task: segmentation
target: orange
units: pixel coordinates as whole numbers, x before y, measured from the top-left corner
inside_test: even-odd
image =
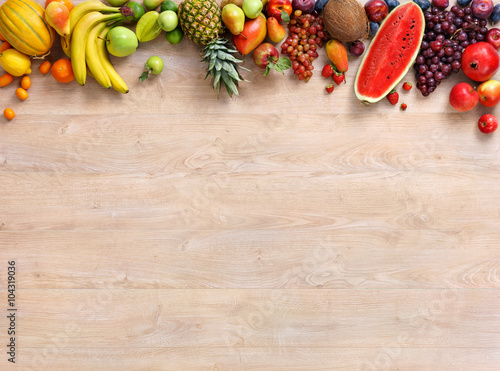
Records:
[[[26,90],[22,88],[17,88],[15,92],[16,96],[21,100],[23,101],[27,99],[28,98],[28,94]]]
[[[1,76],[0,77],[0,87],[4,87],[10,84],[13,80],[13,76],[7,73],[6,73]]]
[[[71,61],[68,59],[63,58],[58,60],[53,64],[51,69],[51,73],[55,80],[61,83],[68,83],[74,80],[74,76],[72,68]]]
[[[49,61],[45,61],[40,65],[39,70],[42,74],[46,74],[50,71],[51,67],[51,63]]]
[[[60,2],[61,3],[65,5],[69,12],[73,8],[73,4],[72,0],[46,0],[45,5],[45,9],[48,5],[48,4],[54,1]]]
[[[0,53],[7,49],[11,48],[12,46],[6,41],[4,41],[0,46]]]
[[[9,108],[6,108],[3,113],[4,113],[4,115],[8,120],[12,120],[15,116],[15,114],[13,110]]]
[[[21,81],[21,86],[23,89],[28,90],[31,86],[31,81],[30,77],[26,76],[24,76]]]

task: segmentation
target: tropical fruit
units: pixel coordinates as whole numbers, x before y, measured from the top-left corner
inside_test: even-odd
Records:
[[[185,35],[193,42],[198,45],[205,45],[209,42],[222,36],[223,34],[223,25],[221,19],[221,10],[218,4],[212,0],[187,0],[179,5],[178,14],[181,27]]]
[[[369,22],[364,7],[356,0],[329,0],[324,7],[322,14],[325,28],[330,37],[344,43],[352,42],[366,38],[369,34]]]
[[[43,7],[33,0],[7,0],[0,8],[0,32],[12,46],[12,47],[29,56],[37,56],[45,54],[50,50],[55,38],[55,32],[45,19]]]
[[[418,54],[425,30],[425,19],[421,9],[415,2],[409,2],[398,6],[386,17],[366,51],[357,73],[354,86],[356,97],[361,100],[372,103],[381,100],[399,83],[409,70]]]
[[[184,33],[192,42],[203,47],[202,57],[204,62],[207,73],[205,78],[209,77],[213,82],[213,88],[219,92],[223,84],[229,96],[238,95],[238,83],[244,80],[241,76],[238,69],[238,63],[243,62],[232,55],[238,51],[226,45],[227,40],[223,38],[223,26],[221,18],[221,10],[218,4],[213,0],[186,0],[179,5],[178,15],[180,27]]]

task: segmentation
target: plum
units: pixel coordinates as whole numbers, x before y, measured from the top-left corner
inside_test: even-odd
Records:
[[[431,4],[430,1],[426,0],[412,0],[418,5],[419,5],[423,12],[429,9]]]
[[[490,16],[490,19],[493,24],[498,22],[500,19],[500,4],[496,4]]]
[[[490,16],[493,11],[494,6],[492,0],[473,0],[471,6],[472,8],[472,12],[475,17],[481,19],[486,19]]]

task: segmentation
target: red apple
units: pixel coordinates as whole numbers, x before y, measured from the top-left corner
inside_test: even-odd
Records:
[[[479,100],[478,94],[473,88],[470,84],[463,82],[457,84],[451,89],[449,97],[449,101],[451,106],[456,110],[462,112],[469,111],[473,109],[477,104]]]
[[[274,64],[278,61],[279,57],[279,53],[277,49],[273,45],[269,43],[263,43],[257,47],[253,53],[253,59],[255,64],[260,68],[265,69],[270,63]]]
[[[233,35],[233,42],[237,50],[243,55],[247,55],[263,42],[266,36],[267,32],[267,24],[266,17],[261,13],[254,19],[250,19],[245,22],[243,30],[239,35]]]
[[[495,48],[489,42],[477,42],[466,47],[462,55],[462,69],[465,75],[475,81],[483,82],[493,77],[499,68],[500,64],[500,58]]]
[[[292,4],[290,0],[268,0],[266,8],[268,17],[273,17],[277,19],[280,23],[282,21],[281,14],[282,11],[285,11],[289,16],[292,12]]]
[[[497,50],[500,49],[500,29],[496,28],[491,28],[487,33],[485,37],[485,41],[486,41],[493,45]]]
[[[387,3],[383,0],[370,0],[364,4],[364,8],[368,18],[372,22],[378,23],[382,21],[387,16],[389,11]]]
[[[496,80],[489,80],[479,85],[477,92],[479,96],[479,100],[481,104],[487,107],[494,107],[500,100],[500,82]]]
[[[497,121],[496,117],[491,114],[485,114],[479,118],[478,124],[479,130],[483,133],[488,134],[493,132],[497,129],[498,125],[498,121]]]

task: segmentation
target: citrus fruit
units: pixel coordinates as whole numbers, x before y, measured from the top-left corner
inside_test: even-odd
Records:
[[[15,114],[13,110],[9,108],[6,108],[3,113],[4,113],[5,118],[9,119],[7,120],[12,120],[15,116]]]
[[[164,12],[165,11],[170,10],[176,13],[178,12],[178,7],[176,3],[174,1],[170,0],[167,0],[162,3],[160,8],[160,12]]]
[[[47,61],[45,61],[40,65],[39,70],[42,74],[46,74],[50,71],[51,67],[51,62]]]
[[[21,100],[23,101],[27,99],[28,98],[28,94],[26,90],[22,88],[17,88],[15,92],[16,96]]]
[[[7,73],[6,73],[1,76],[0,77],[0,87],[4,87],[10,84],[13,80],[13,76]]]
[[[177,26],[173,31],[167,32],[166,33],[166,37],[167,41],[171,44],[179,44],[182,40],[184,35],[182,30],[179,25],[178,28]]]
[[[30,77],[26,76],[24,76],[21,81],[21,86],[23,89],[28,90],[31,86],[31,81]]]
[[[9,48],[0,53],[0,63],[6,72],[14,76],[20,76],[31,73],[31,61],[29,57],[13,48]]]
[[[74,80],[75,77],[72,69],[71,60],[62,58],[58,60],[52,65],[51,69],[51,73],[55,80],[61,83],[68,83]]]

